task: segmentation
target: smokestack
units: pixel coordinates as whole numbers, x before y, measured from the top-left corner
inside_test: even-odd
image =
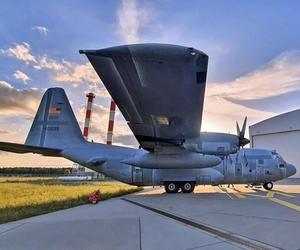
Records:
[[[114,120],[115,114],[116,104],[113,99],[111,99],[110,110],[109,121],[108,125],[107,140],[107,144],[111,145],[112,143],[113,130],[114,124]]]
[[[95,95],[93,93],[89,93],[85,96],[88,98],[87,105],[85,121],[83,133],[84,138],[87,140],[88,138],[89,131],[89,127],[91,115],[93,99],[95,98]]]

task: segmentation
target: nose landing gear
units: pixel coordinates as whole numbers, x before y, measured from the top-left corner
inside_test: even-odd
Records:
[[[264,184],[263,185],[264,189],[268,190],[272,190],[273,186],[273,183],[272,182],[268,182]]]

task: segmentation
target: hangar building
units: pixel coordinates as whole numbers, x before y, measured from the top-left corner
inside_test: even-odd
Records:
[[[265,120],[250,126],[249,127],[249,134],[251,142],[251,147],[256,148],[275,149],[286,161],[292,164],[297,168],[297,173],[291,178],[300,178],[300,109],[282,114]]]

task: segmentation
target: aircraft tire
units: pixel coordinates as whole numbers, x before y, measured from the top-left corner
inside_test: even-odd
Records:
[[[195,185],[193,182],[185,182],[181,184],[181,189],[183,193],[192,193],[194,191]]]
[[[272,182],[268,182],[263,185],[264,189],[268,190],[272,190],[273,186],[273,183]]]
[[[168,193],[177,193],[179,189],[179,185],[175,182],[167,182],[163,185],[165,186],[165,191]]]

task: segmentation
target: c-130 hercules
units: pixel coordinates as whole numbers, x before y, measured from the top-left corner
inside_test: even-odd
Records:
[[[184,194],[193,192],[195,185],[243,184],[259,185],[263,184],[264,188],[270,190],[273,186],[273,181],[279,180],[295,174],[296,170],[294,166],[287,163],[277,152],[259,149],[239,149],[250,142],[244,137],[246,126],[246,119],[241,130],[237,125],[238,135],[219,133],[200,133],[208,60],[208,56],[199,50],[182,46],[162,44],[135,44],[119,46],[97,50],[79,50],[86,55],[119,108],[140,145],[139,149],[89,142],[84,139],[64,90],[60,88],[51,88],[47,90],[42,99],[25,144],[19,144],[4,142],[0,142],[0,150],[18,153],[36,153],[48,156],[63,157],[123,182],[139,186],[164,185],[167,193],[176,193],[180,188]]]

